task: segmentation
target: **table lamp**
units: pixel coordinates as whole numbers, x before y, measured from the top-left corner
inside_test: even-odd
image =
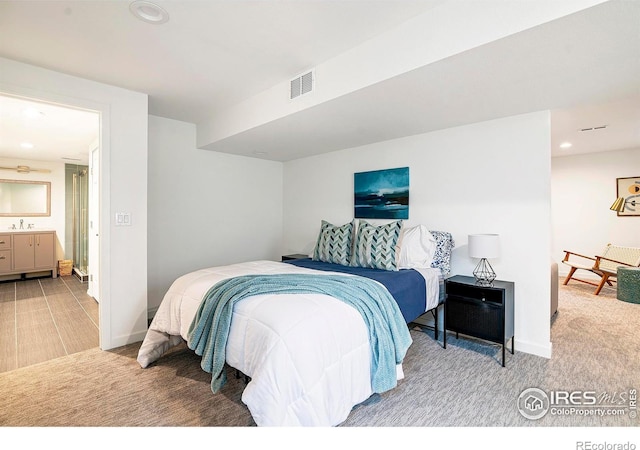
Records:
[[[468,236],[468,253],[471,258],[479,258],[480,260],[473,273],[477,283],[483,285],[490,285],[495,280],[496,275],[488,261],[489,258],[496,258],[500,256],[499,234],[474,234]]]

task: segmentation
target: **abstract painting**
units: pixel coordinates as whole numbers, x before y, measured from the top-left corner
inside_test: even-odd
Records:
[[[629,177],[627,178],[617,178],[617,198],[622,197],[624,200],[624,206],[622,210],[618,212],[618,216],[640,216],[640,177]]]
[[[354,218],[383,219],[408,219],[409,213],[409,167],[399,168],[357,173],[354,174]]]

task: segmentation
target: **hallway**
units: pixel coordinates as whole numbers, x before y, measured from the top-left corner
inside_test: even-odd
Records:
[[[81,283],[74,275],[55,278],[42,278],[0,283],[0,373],[9,371],[99,346],[99,312],[98,303],[86,293],[87,283]]]

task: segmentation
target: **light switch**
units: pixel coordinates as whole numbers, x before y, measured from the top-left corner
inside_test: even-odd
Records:
[[[118,226],[130,226],[131,224],[131,214],[127,212],[122,212],[120,213],[116,213],[115,216],[115,225]]]

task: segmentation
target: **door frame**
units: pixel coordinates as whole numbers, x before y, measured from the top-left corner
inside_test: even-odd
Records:
[[[108,259],[110,239],[109,215],[110,195],[109,189],[110,183],[110,105],[80,98],[54,94],[49,92],[10,85],[0,84],[0,93],[6,95],[13,96],[39,102],[50,103],[66,107],[85,110],[98,113],[99,117],[99,130],[98,145],[100,150],[99,155],[99,211],[98,215],[99,249],[99,290],[98,295],[100,299],[99,306],[99,347],[103,350],[113,348],[111,324],[112,316],[110,296],[110,268]]]
[[[89,153],[89,209],[88,246],[89,250],[88,261],[88,295],[92,296],[100,304],[100,247],[100,232],[99,228],[100,222],[100,185],[99,172],[100,166],[99,162],[100,154],[100,150],[99,141],[96,144],[91,146]]]

